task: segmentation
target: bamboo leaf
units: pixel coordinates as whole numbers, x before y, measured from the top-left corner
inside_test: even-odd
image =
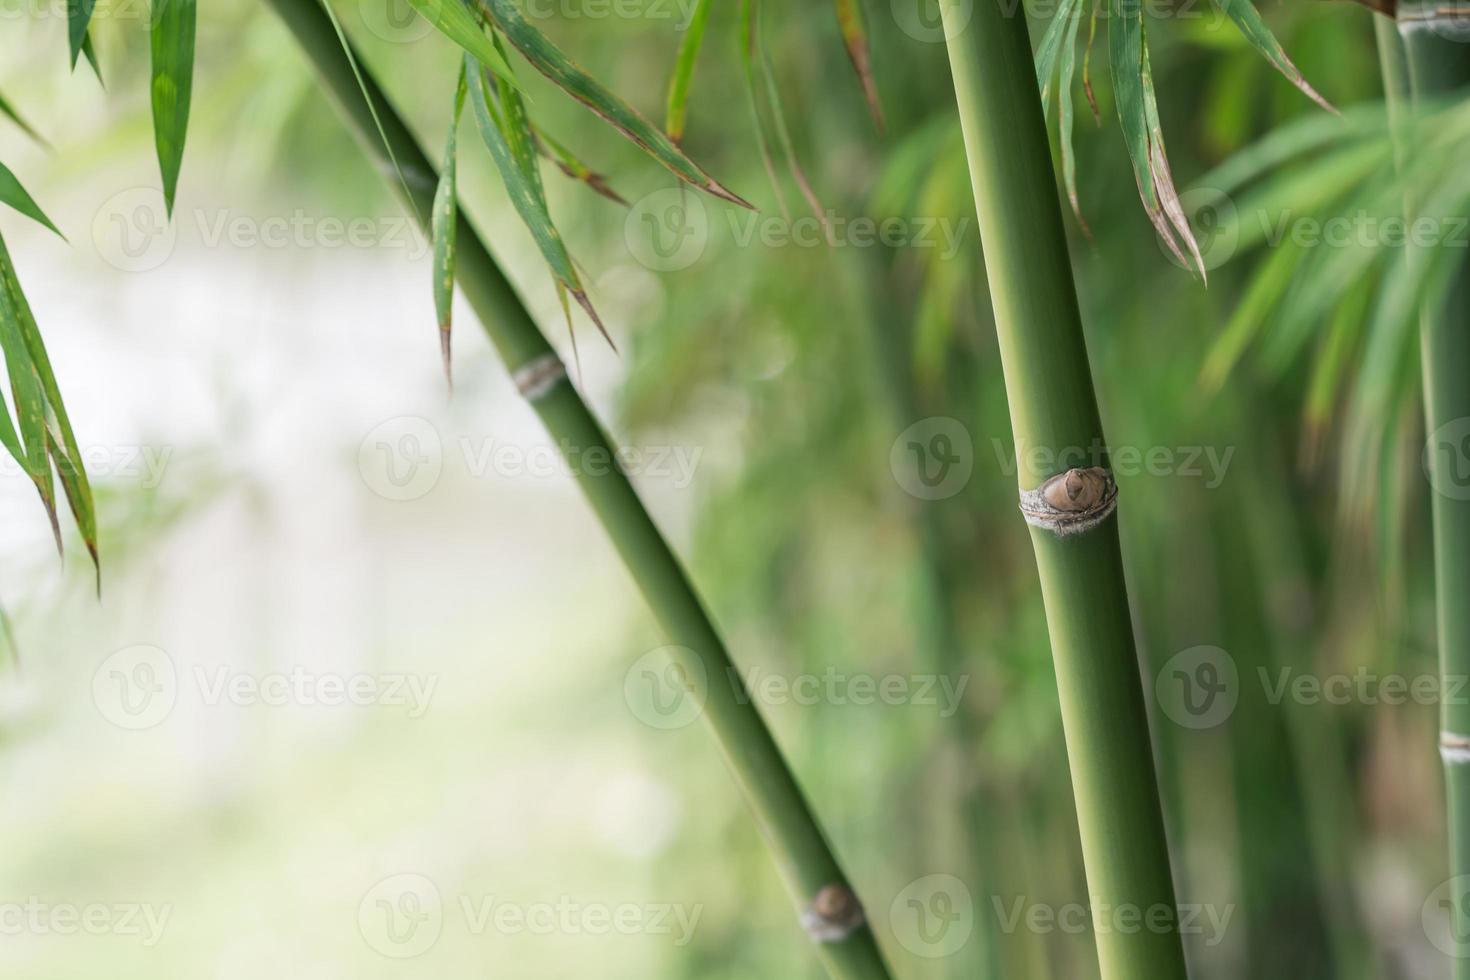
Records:
[[[64,239],[65,238],[35,202],[10,170],[0,163],[0,201],[38,222]]]
[[[18,112],[4,97],[0,94],[0,113],[7,117],[18,127],[35,141],[43,146],[49,147],[48,143]]]
[[[46,433],[46,410],[44,396],[23,337],[17,299],[8,285],[0,284],[0,348],[3,352],[18,424],[21,453],[16,457],[36,487],[50,520],[59,552],[62,547]]]
[[[151,95],[156,147],[162,175],[166,211],[171,215],[183,156],[191,99],[196,27],[196,0],[153,0],[150,35],[152,72]]]
[[[1144,84],[1144,43],[1141,0],[1111,0],[1113,16],[1109,24],[1109,54],[1115,100],[1123,134],[1145,212],[1164,244],[1182,266],[1189,265],[1164,214],[1157,190],[1149,130],[1149,114],[1146,102],[1148,96]]]
[[[458,80],[442,168],[432,207],[431,222],[431,235],[433,243],[433,291],[439,330],[442,359],[446,380],[452,390],[451,343],[452,317],[456,257],[457,193],[457,133],[467,88],[466,72],[462,66]]]
[[[46,415],[46,443],[80,533],[101,579],[95,506],[79,448],[43,341],[33,315],[25,298],[4,242],[0,238],[0,282],[14,311],[23,342],[45,401]]]
[[[1203,279],[1207,282],[1208,272],[1195,237],[1184,212],[1169,168],[1157,106],[1146,42],[1143,48],[1143,67],[1142,74],[1145,110],[1148,128],[1150,158],[1149,163],[1158,197],[1167,219],[1190,252]]]
[[[1058,56],[1063,40],[1066,35],[1074,13],[1080,10],[1080,0],[1062,0],[1038,47],[1036,55],[1036,68],[1044,114],[1049,108],[1050,85],[1055,74]]]
[[[880,132],[885,128],[883,112],[872,69],[871,46],[858,0],[835,0],[835,9],[840,30],[850,59],[862,85],[864,93],[874,120]]]
[[[1337,110],[1310,85],[1288,56],[1284,49],[1266,25],[1251,0],[1215,0],[1215,4],[1232,20],[1250,43],[1280,72],[1300,90],[1327,111],[1336,114]]]
[[[68,31],[70,51],[70,66],[74,71],[79,57],[89,40],[89,26],[97,0],[68,0]],[[89,61],[94,57],[89,54]]]
[[[745,200],[722,186],[684,154],[669,136],[659,130],[634,109],[576,65],[541,32],[527,22],[511,0],[479,0],[495,27],[535,68],[568,94],[591,109],[682,180],[717,197],[745,207],[751,207]],[[410,0],[417,5],[431,0]]]
[[[1074,120],[1074,108],[1072,86],[1076,63],[1076,44],[1081,21],[1082,8],[1079,2],[1071,14],[1070,23],[1061,53],[1059,88],[1059,142],[1064,182],[1070,204],[1079,225],[1088,238],[1092,238],[1090,230],[1081,212],[1077,186],[1076,161],[1072,140]]]
[[[483,29],[482,25],[466,4],[460,0],[409,0],[410,4],[428,23],[462,48],[483,66],[500,78],[514,85],[515,81],[510,66]]]
[[[697,0],[689,22],[683,33],[677,53],[675,68],[671,77],[667,99],[666,128],[668,135],[676,144],[681,142],[684,134],[687,114],[687,103],[694,69],[702,44],[713,3],[709,0]]]
[[[1096,37],[1097,25],[1101,5],[1106,0],[1095,0],[1090,16],[1089,33],[1084,53],[1082,69],[1082,85],[1096,125],[1101,126],[1101,115],[1095,93],[1091,81],[1090,69],[1091,57]]]
[[[470,97],[480,133],[500,173],[510,199],[556,279],[579,303],[611,344],[611,339],[587,296],[564,243],[552,220],[543,198],[538,196],[536,184],[523,171],[505,134],[506,122],[492,100],[485,70],[472,63],[466,63],[470,81]]]
[[[554,163],[567,177],[585,184],[598,194],[624,206],[628,206],[628,202],[609,185],[604,175],[593,170],[583,162],[566,147],[547,133],[541,127],[532,125],[539,152]]]

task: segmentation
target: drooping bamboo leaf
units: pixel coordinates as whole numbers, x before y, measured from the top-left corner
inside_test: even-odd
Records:
[[[831,230],[825,211],[799,161],[785,116],[774,68],[767,48],[759,40],[760,26],[758,18],[753,30],[756,37],[761,73],[774,130],[787,160],[787,165],[798,188],[813,214],[821,223],[830,240]]]
[[[70,51],[70,66],[74,71],[79,56],[89,39],[89,26],[97,0],[68,0],[68,31]]]
[[[105,81],[102,75],[94,44],[90,33],[88,33],[82,42],[81,51],[91,67],[100,85],[105,88]]]
[[[18,425],[20,450],[17,460],[35,485],[48,515],[59,552],[62,547],[46,433],[46,407],[43,393],[20,327],[19,301],[10,288],[0,280],[0,349],[3,353]]]
[[[1079,225],[1088,238],[1093,237],[1081,211],[1077,187],[1076,160],[1072,142],[1074,119],[1074,107],[1072,87],[1076,63],[1076,45],[1081,19],[1082,8],[1079,2],[1071,13],[1070,22],[1061,52],[1059,87],[1059,143],[1064,183],[1071,206]]]
[[[1157,105],[1146,41],[1143,47],[1142,81],[1149,142],[1149,164],[1160,203],[1169,222],[1190,252],[1202,277],[1207,283],[1208,273],[1196,239],[1181,204],[1169,167]]]
[[[2,95],[0,95],[0,112],[34,140],[43,146],[49,146],[48,142],[34,129]]]
[[[1082,85],[1096,125],[1101,126],[1101,115],[1096,96],[1091,80],[1090,67],[1091,57],[1096,37],[1098,18],[1102,3],[1107,0],[1094,0],[1090,17],[1089,33],[1084,54],[1082,69]]]
[[[575,64],[541,32],[526,21],[512,0],[480,0],[481,6],[497,29],[535,68],[568,94],[588,107],[684,181],[717,197],[750,208],[749,203],[721,185],[683,153],[673,141],[634,109]],[[434,0],[410,0],[416,5]]]
[[[537,186],[524,172],[504,131],[509,121],[493,100],[485,71],[471,62],[465,66],[470,80],[469,94],[480,133],[499,171],[513,206],[527,227],[557,281],[568,290],[611,344],[611,339],[587,296],[571,258],[542,198],[538,196]]]
[[[79,530],[100,578],[100,567],[95,506],[79,449],[48,354],[33,315],[21,289],[15,269],[2,239],[0,239],[0,284],[17,315],[18,326],[45,401],[46,413],[46,443]]]
[[[1079,10],[1081,0],[1062,0],[1038,47],[1035,58],[1037,74],[1044,114],[1048,111],[1050,88],[1056,69],[1057,59],[1062,43],[1075,12]]]
[[[452,391],[451,336],[456,253],[455,246],[458,205],[457,196],[457,133],[467,88],[466,74],[463,66],[459,75],[441,172],[432,207],[431,232],[433,243],[433,291],[438,324],[442,359],[446,380]]]
[[[533,131],[538,149],[544,157],[550,160],[569,178],[585,184],[596,193],[624,206],[628,206],[628,202],[612,188],[603,174],[593,170],[564,145],[552,137],[540,127],[533,124]]]
[[[1152,160],[1143,70],[1144,46],[1141,0],[1112,0],[1112,18],[1109,24],[1109,52],[1115,102],[1124,138],[1145,212],[1162,241],[1179,263],[1187,268],[1189,263],[1176,241],[1159,199]]]
[[[163,180],[163,190],[167,213],[171,215],[183,156],[191,99],[196,27],[196,0],[153,0],[150,35],[152,72],[151,95],[156,147]]]
[[[6,204],[43,225],[64,239],[60,232],[44,213],[10,170],[0,163],[0,203]]]
[[[1284,49],[1266,25],[1251,0],[1215,0],[1215,4],[1231,19],[1246,38],[1269,62],[1300,90],[1323,108],[1335,114],[1337,110],[1310,85],[1288,56]]]
[[[681,142],[684,134],[687,115],[687,102],[695,66],[713,5],[712,0],[697,0],[681,39],[667,97],[666,130],[670,138],[677,144]]]
[[[884,130],[885,126],[881,103],[872,68],[871,47],[866,27],[858,0],[835,0],[835,9],[840,30],[850,59],[859,78],[873,118],[880,132]]]

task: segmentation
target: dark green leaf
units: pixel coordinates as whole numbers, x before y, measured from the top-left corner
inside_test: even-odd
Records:
[[[162,174],[163,190],[167,211],[171,216],[183,156],[191,99],[196,27],[196,0],[153,0],[150,36],[152,73],[151,96],[156,148]]]
[[[0,201],[38,222],[57,234],[61,235],[58,229],[42,211],[10,170],[0,163]]]

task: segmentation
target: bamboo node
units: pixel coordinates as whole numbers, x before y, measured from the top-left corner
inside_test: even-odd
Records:
[[[1051,531],[1061,537],[1083,532],[1103,522],[1117,507],[1117,486],[1110,472],[1104,467],[1072,468],[1051,477],[1034,490],[1021,490],[1019,506],[1028,524]]]
[[[801,924],[811,939],[818,942],[831,943],[843,941],[864,925],[866,921],[863,909],[855,894],[845,884],[833,883],[820,889],[809,907],[801,913]]]
[[[1443,761],[1447,764],[1452,764],[1456,765],[1470,763],[1470,736],[1445,731],[1440,733],[1440,753]]]
[[[566,370],[564,364],[555,353],[546,353],[527,362],[514,371],[512,378],[519,392],[530,402],[534,402],[545,396],[560,382],[566,378]]]

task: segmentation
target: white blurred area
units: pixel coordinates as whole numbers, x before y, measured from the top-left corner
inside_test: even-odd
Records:
[[[445,397],[423,243],[353,247],[290,242],[282,247],[206,241],[211,222],[308,216],[397,220],[402,212],[385,193],[355,215],[273,189],[271,173],[235,181],[231,144],[211,148],[208,95],[185,167],[171,246],[153,269],[119,269],[105,214],[120,193],[156,194],[157,175],[136,90],[101,96],[82,76],[55,87],[59,169],[7,127],[0,151],[70,240],[63,243],[7,210],[0,222],[48,346],[98,493],[103,570],[100,600],[69,515],[63,567],[33,487],[8,459],[0,477],[0,599],[14,620],[20,660],[0,669],[0,972],[20,978],[244,977],[569,976],[573,963],[617,962],[602,975],[647,976],[674,950],[668,935],[472,935],[455,903],[464,896],[534,903],[568,895],[609,905],[694,900],[658,891],[649,866],[687,817],[684,796],[649,760],[648,742],[673,739],[715,766],[701,732],[657,733],[641,725],[622,702],[623,669],[658,639],[628,578],[569,478],[473,471],[463,445],[550,446],[465,307],[456,311],[456,397]],[[295,671],[344,678],[414,678],[433,692],[419,717],[403,704],[238,703],[209,693],[220,676],[258,680]],[[429,951],[408,960],[383,955],[363,933],[359,907],[379,880],[408,872],[432,879],[442,896],[442,934]],[[427,420],[441,440],[438,482],[411,501],[382,497],[362,443],[381,424],[404,416]],[[112,930],[12,928],[26,902],[47,908],[146,905],[169,916],[158,943]],[[113,655],[141,645],[164,652],[174,677],[174,696],[154,725],[132,729],[105,693],[138,677]],[[599,270],[599,298],[616,333],[664,287],[635,265]],[[607,422],[622,366],[581,321],[583,384]],[[681,547],[698,488],[655,476],[640,482],[660,521]],[[555,298],[532,256],[518,255],[516,271],[560,344]],[[91,171],[74,158],[109,112],[125,148]],[[44,109],[44,85],[19,102]]]

